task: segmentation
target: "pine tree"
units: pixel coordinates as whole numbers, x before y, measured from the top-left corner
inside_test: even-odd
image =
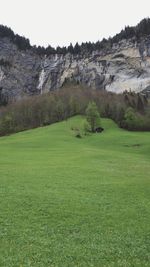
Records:
[[[91,132],[95,132],[95,129],[100,126],[100,116],[96,103],[92,101],[91,103],[90,101],[86,110],[86,114],[87,122],[88,122],[90,126]]]

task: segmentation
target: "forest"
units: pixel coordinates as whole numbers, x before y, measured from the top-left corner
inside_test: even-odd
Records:
[[[133,131],[150,131],[150,104],[148,96],[137,93],[125,91],[123,94],[117,94],[110,92],[98,90],[94,90],[78,85],[73,85],[69,84],[58,90],[46,94],[33,96],[24,98],[24,99],[11,103],[5,106],[1,106],[0,113],[0,136],[5,135],[47,125],[64,120],[76,115],[84,115],[89,102],[94,101],[96,104],[101,117],[106,118],[111,118],[122,128]]]

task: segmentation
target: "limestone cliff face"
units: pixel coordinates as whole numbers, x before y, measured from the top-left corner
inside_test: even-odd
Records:
[[[19,51],[17,47],[6,38],[2,38],[1,40],[0,38],[0,93],[6,95],[10,98],[20,98],[24,96],[24,95],[36,93],[37,89],[36,88],[39,74],[40,70],[40,64],[38,56],[33,53],[30,50],[25,52]]]
[[[39,94],[60,88],[64,84],[66,80],[72,80],[98,90],[104,89],[118,93],[128,89],[136,92],[140,92],[146,88],[150,89],[150,37],[143,39],[138,43],[137,43],[132,40],[127,41],[123,40],[116,44],[109,50],[95,51],[91,55],[85,56],[77,55],[75,56],[68,54],[64,56],[60,55],[52,55],[48,57],[39,57],[32,49],[24,52],[17,50],[19,49],[6,38],[0,39],[0,94],[8,96],[8,98],[12,98],[19,99],[26,95]]]

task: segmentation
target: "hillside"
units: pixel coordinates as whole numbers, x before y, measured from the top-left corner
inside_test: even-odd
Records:
[[[144,90],[149,90],[150,82],[150,19],[144,19],[135,27],[127,27],[118,34],[111,38],[93,43],[83,43],[80,47],[77,43],[74,48],[71,44],[68,48],[62,48],[58,47],[56,50],[49,46],[45,49],[40,47],[31,47],[28,39],[15,35],[12,30],[1,25],[0,30],[0,103],[22,98],[29,95],[41,94],[61,88],[67,80],[85,85],[94,89],[112,91],[118,93],[126,90],[130,91],[140,92]]]
[[[76,266],[85,267],[114,267],[127,266],[141,267],[149,266],[150,226],[149,227],[150,215],[149,211],[150,205],[149,197],[150,193],[150,166],[149,162],[150,156],[150,133],[130,132],[119,129],[114,122],[108,119],[103,119],[102,123],[105,130],[102,134],[96,134],[79,139],[74,137],[70,127],[83,124],[83,118],[78,116],[60,123],[0,138],[0,215],[0,233],[1,237],[0,256],[0,266],[7,267],[25,266],[40,267],[50,266],[57,267],[72,267]]]

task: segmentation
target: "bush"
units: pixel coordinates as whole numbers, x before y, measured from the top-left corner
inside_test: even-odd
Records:
[[[145,131],[150,130],[150,120],[147,116],[143,116],[142,114],[135,112],[136,111],[132,109],[134,108],[128,108],[125,113],[124,120],[122,124],[123,128],[125,128],[129,130],[134,130]]]
[[[71,127],[71,130],[74,131],[74,136],[77,138],[82,138],[82,136],[81,129],[78,127]]]

